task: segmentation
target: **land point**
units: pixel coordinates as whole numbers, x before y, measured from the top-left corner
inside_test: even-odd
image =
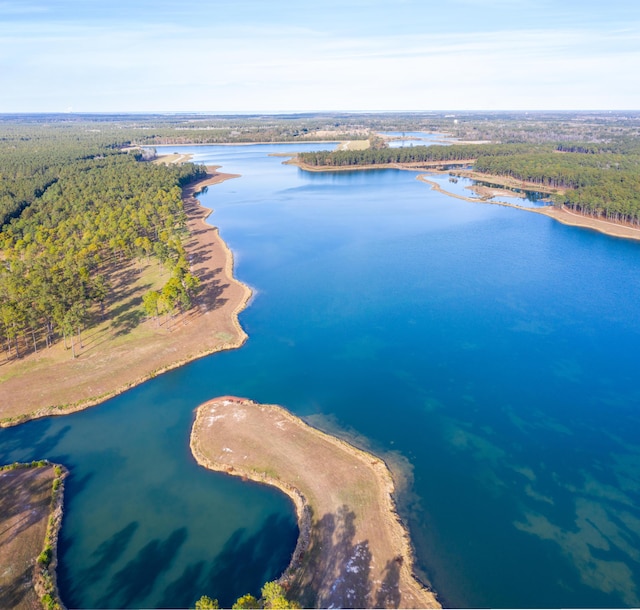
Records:
[[[196,460],[204,467],[277,487],[289,496],[295,504],[300,534],[290,564],[280,580],[290,597],[306,607],[397,608],[440,608],[435,595],[417,580],[413,572],[413,556],[408,535],[397,514],[393,498],[394,486],[390,471],[382,460],[311,426],[279,406],[258,404],[238,397],[221,397],[209,401],[198,407],[191,435],[191,449]]]

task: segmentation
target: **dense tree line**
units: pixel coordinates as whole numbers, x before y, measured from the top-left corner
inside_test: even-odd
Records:
[[[640,223],[640,154],[617,154],[606,152],[599,152],[599,148],[587,145],[574,145],[570,149],[581,152],[564,152],[560,154],[529,154],[506,157],[480,156],[473,165],[475,170],[487,174],[510,177],[519,180],[560,190],[552,197],[556,203],[580,212],[620,222]]]
[[[640,141],[629,138],[609,142],[592,143],[526,144],[486,144],[439,146],[421,146],[375,150],[324,151],[301,153],[297,157],[307,165],[329,167],[350,167],[395,164],[409,164],[426,167],[434,163],[468,161],[473,170],[487,175],[502,176],[556,190],[554,202],[580,212],[621,222],[640,223]]]
[[[471,161],[483,154],[488,154],[498,156],[510,156],[527,152],[532,149],[531,145],[523,144],[467,144],[447,146],[442,145],[356,150],[320,151],[299,153],[297,158],[309,166],[344,167],[366,165],[382,165],[394,163],[405,164],[428,164],[432,163]],[[545,150],[544,146],[539,146],[535,150]],[[547,151],[552,149],[546,146]]]
[[[92,307],[102,311],[110,290],[110,276],[116,268],[136,258],[153,257],[173,271],[164,295],[164,309],[188,306],[198,281],[189,272],[182,243],[185,231],[185,219],[180,187],[204,174],[206,169],[197,165],[165,166],[139,162],[139,154],[119,152],[120,142],[99,143],[92,137],[39,136],[19,140],[5,133],[0,148],[4,210],[0,232],[0,340],[6,350],[20,356],[27,350],[36,350],[62,337],[71,342],[87,320]]]

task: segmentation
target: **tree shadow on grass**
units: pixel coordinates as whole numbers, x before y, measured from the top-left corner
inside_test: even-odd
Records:
[[[128,301],[126,310],[125,310],[114,318],[111,325],[114,330],[114,337],[128,334],[144,321],[145,317],[145,312],[141,309],[142,301],[142,297],[137,297]]]
[[[372,581],[371,572],[373,558],[367,540],[355,542],[356,529],[355,524],[355,514],[344,504],[335,514],[327,514],[314,524],[306,555],[303,563],[305,567],[292,585],[291,596],[301,603],[303,607],[338,607],[342,608],[399,607],[400,603],[399,580],[399,565],[389,562],[385,570],[386,574],[382,583],[378,585]]]
[[[3,524],[17,516],[17,521],[10,526],[4,525],[0,526],[0,548],[20,534],[42,519],[44,514],[48,514],[48,507],[51,501],[52,479],[42,477],[43,470],[39,468],[31,468],[29,469],[17,469],[3,473],[0,482],[0,516]]]
[[[31,584],[33,572],[33,567],[27,567],[23,572],[14,577],[11,581],[0,588],[0,608],[19,608],[25,597],[31,592],[33,588]],[[32,598],[37,599],[35,595],[31,593]]]

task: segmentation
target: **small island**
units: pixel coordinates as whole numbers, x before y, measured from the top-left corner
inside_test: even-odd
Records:
[[[301,533],[290,564],[280,580],[288,591],[288,595],[306,607],[349,607],[440,608],[437,598],[415,578],[409,537],[397,514],[392,496],[395,487],[390,472],[383,460],[310,426],[279,406],[258,404],[238,397],[221,397],[209,401],[198,407],[191,435],[191,450],[198,463],[207,468],[278,487],[293,499]]]

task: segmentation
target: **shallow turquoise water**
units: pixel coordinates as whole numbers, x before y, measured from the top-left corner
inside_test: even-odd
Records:
[[[42,420],[0,432],[1,461],[47,457],[72,466],[60,566],[63,597],[72,606],[185,606],[204,593],[229,601],[274,575],[285,566],[296,536],[292,507],[278,493],[198,469],[189,455],[188,439],[193,409],[203,400],[226,393],[281,405],[326,427],[352,431],[381,453],[396,452],[412,465],[413,484],[400,503],[416,546],[418,564],[446,604],[459,607],[611,607],[640,605],[640,438],[638,369],[640,280],[640,245],[555,223],[549,218],[502,207],[465,202],[439,194],[404,171],[306,173],[266,153],[295,149],[294,145],[174,148],[244,177],[211,187],[200,199],[216,211],[210,218],[235,253],[237,276],[254,288],[256,297],[240,319],[250,338],[242,349],[205,358],[162,376],[96,408],[62,418]]]

